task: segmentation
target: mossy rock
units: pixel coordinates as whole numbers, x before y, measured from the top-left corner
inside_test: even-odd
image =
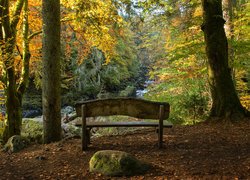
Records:
[[[30,119],[25,119],[24,121],[23,119],[22,130],[22,136],[27,138],[28,139],[32,142],[41,143],[43,142],[43,126],[42,122]]]
[[[104,150],[103,151],[99,151],[94,154],[90,160],[89,164],[90,168],[90,172],[94,172],[109,176],[129,176],[142,174],[146,172],[149,168],[150,166],[147,164],[140,161],[130,154],[122,151]]]
[[[9,151],[7,152],[13,153],[17,152],[25,148],[28,144],[28,143],[27,139],[22,137],[18,135],[16,135],[12,136],[11,138],[9,138],[7,142],[4,146],[4,151]]]
[[[63,135],[63,139],[65,137],[80,137],[81,135],[81,128],[77,127],[74,125],[70,123],[66,124],[62,124]]]
[[[128,97],[137,95],[136,94],[136,88],[133,86],[127,86],[124,90],[120,91],[119,96],[124,97]]]

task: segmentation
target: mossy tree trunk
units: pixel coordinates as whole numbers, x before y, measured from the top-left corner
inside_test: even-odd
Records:
[[[21,131],[22,117],[22,98],[28,84],[29,70],[29,62],[30,56],[28,44],[28,0],[19,0],[16,2],[14,10],[10,19],[9,4],[9,0],[0,0],[0,15],[2,19],[0,26],[1,51],[2,59],[4,67],[1,76],[1,80],[4,85],[5,90],[6,102],[6,124],[3,135],[3,138],[5,142],[13,135],[20,135]],[[14,53],[16,45],[16,41],[17,25],[19,21],[21,12],[24,7],[23,26],[23,52],[21,56],[22,60],[22,66],[21,78],[18,82],[17,79],[14,63]]]
[[[61,116],[60,112],[61,108],[60,84],[60,0],[42,0],[43,31],[43,48],[42,52],[43,56],[43,68],[42,85],[42,89],[43,113],[44,135],[44,143],[48,143],[61,140]]]
[[[246,111],[242,106],[236,92],[228,64],[228,47],[227,40],[224,28],[225,21],[222,14],[222,4],[221,0],[202,0],[203,12],[203,17],[204,21],[202,27],[204,34],[206,45],[206,52],[208,59],[208,65],[209,83],[213,102],[210,114],[211,117],[215,117],[221,119],[229,119],[233,120],[243,116],[248,115]]]

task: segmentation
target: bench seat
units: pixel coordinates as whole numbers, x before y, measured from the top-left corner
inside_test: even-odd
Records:
[[[99,127],[158,127],[159,125],[159,123],[158,122],[154,122],[138,121],[121,122],[88,122],[88,120],[86,125],[88,128]],[[163,126],[163,127],[170,128],[173,126],[171,123],[164,121]],[[78,122],[74,125],[78,126],[82,126],[82,123],[80,122]]]

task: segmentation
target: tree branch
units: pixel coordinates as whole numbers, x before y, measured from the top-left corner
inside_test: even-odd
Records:
[[[20,19],[20,16],[24,2],[24,0],[18,0],[16,3],[12,19],[10,24],[11,24],[12,29],[16,29],[16,27]]]
[[[22,53],[21,53],[18,45],[16,45],[16,48],[22,60],[23,56]]]
[[[21,80],[18,87],[18,92],[21,97],[24,93],[28,85],[29,79],[29,63],[31,55],[29,49],[29,45],[28,32],[29,28],[28,19],[28,0],[24,0],[24,10],[22,34],[23,32],[23,45],[22,43],[23,48],[22,69],[21,76]]]
[[[35,32],[28,36],[28,41],[32,40],[34,37],[42,33],[42,31],[39,31]]]

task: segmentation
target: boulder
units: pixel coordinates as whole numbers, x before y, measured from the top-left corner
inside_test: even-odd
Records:
[[[63,115],[67,114],[71,114],[74,110],[74,107],[70,106],[65,106],[67,107],[63,107],[61,110],[61,114]]]
[[[27,141],[25,139],[18,135],[16,135],[12,136],[11,138],[9,138],[7,142],[4,146],[4,151],[9,151],[7,152],[13,153],[17,152],[23,149],[27,146]]]
[[[31,142],[42,143],[43,141],[43,123],[42,121],[38,121],[33,119],[25,119],[24,121],[23,119],[22,130],[21,134],[24,138],[25,137],[31,141]]]
[[[80,137],[81,135],[81,128],[74,126],[76,125],[62,123],[62,127],[63,133],[62,132],[63,138],[70,137]]]
[[[122,151],[104,150],[103,151],[99,151],[94,154],[90,160],[89,164],[90,168],[90,172],[94,172],[109,176],[129,176],[141,174],[145,173],[149,168],[150,166],[147,164],[140,161],[130,154]]]
[[[127,86],[124,90],[120,91],[119,96],[124,97],[135,97],[136,95],[136,88],[133,86]]]

